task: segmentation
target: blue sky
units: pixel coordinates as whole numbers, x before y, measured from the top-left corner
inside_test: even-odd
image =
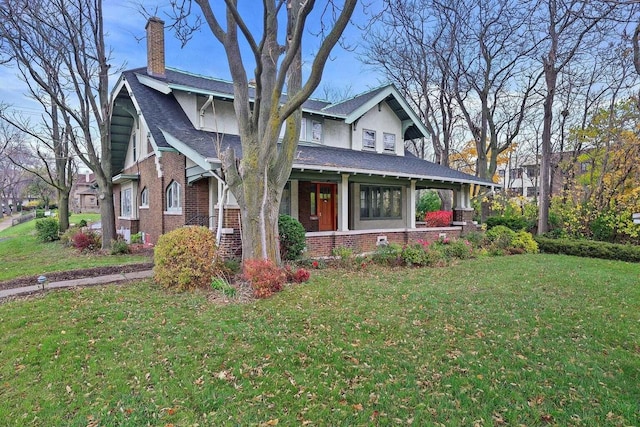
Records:
[[[107,34],[107,43],[113,50],[111,61],[112,70],[136,68],[146,65],[146,43],[144,28],[147,20],[139,11],[136,2],[104,0],[105,27]],[[167,66],[199,74],[226,79],[231,79],[223,49],[205,25],[184,48],[168,29],[165,36]],[[350,86],[352,94],[363,92],[382,83],[379,75],[360,63],[355,52],[336,46],[326,66],[321,87],[325,85],[341,91]],[[28,115],[37,117],[37,106],[34,101],[24,97],[24,85],[16,76],[16,70],[0,67],[0,102],[13,105],[14,109]],[[361,4],[357,6],[352,25],[346,31],[344,37],[345,44],[357,49],[362,37],[362,31],[358,28],[366,22],[368,12],[380,2],[372,1],[366,12]],[[320,42],[320,38],[312,33],[319,28],[320,16],[318,11],[309,18],[309,28],[303,42],[303,60],[305,65],[309,65]],[[241,1],[241,12],[253,29],[261,23],[261,7],[256,7],[256,0]],[[168,22],[166,2],[155,2],[145,1],[143,6],[150,11],[157,11],[157,15]],[[111,79],[112,85],[118,79],[116,74]],[[247,72],[251,73],[252,67],[247,67]]]

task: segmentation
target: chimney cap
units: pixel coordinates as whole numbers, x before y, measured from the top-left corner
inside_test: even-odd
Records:
[[[157,23],[164,25],[165,23],[162,19],[156,16],[151,16],[153,17],[149,17],[146,25],[145,28],[146,29],[152,22]]]

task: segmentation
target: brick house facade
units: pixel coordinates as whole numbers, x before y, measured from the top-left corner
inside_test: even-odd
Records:
[[[427,136],[427,130],[396,89],[390,84],[337,103],[312,99],[303,104],[302,129],[297,153],[281,205],[281,212],[289,214],[300,221],[307,232],[307,256],[329,256],[334,247],[345,246],[360,252],[368,252],[384,242],[408,243],[418,239],[435,240],[445,232],[449,238],[475,228],[471,220],[470,195],[475,186],[491,187],[496,184],[418,158],[405,151],[404,142]],[[125,71],[114,88],[111,133],[114,193],[118,231],[126,237],[139,232],[147,243],[155,243],[160,235],[184,225],[206,225],[219,237],[219,246],[226,257],[238,257],[241,249],[241,228],[239,207],[231,193],[223,204],[220,199],[226,188],[219,158],[219,150],[231,149],[241,156],[241,145],[232,102],[233,90],[231,83],[164,67],[164,50],[159,48],[163,29],[162,21],[152,17],[147,26],[149,46],[147,67]],[[416,191],[428,188],[454,190],[454,220],[450,227],[439,229],[422,229],[415,219]],[[217,221],[222,208],[223,221]]]

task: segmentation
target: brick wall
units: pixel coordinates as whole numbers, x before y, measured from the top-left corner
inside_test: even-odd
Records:
[[[299,195],[298,204],[299,202],[299,220],[307,232],[315,232],[319,230],[319,223],[317,217],[311,218],[311,198],[310,194],[315,191],[316,185],[309,182],[300,181],[298,189]]]
[[[194,218],[207,218],[210,216],[209,211],[209,179],[202,179],[195,182],[186,188],[184,202],[183,206],[187,223],[192,224]],[[208,220],[206,224],[208,227]]]
[[[146,238],[149,243],[156,244],[160,235],[167,232],[185,225],[187,212],[201,212],[208,215],[208,185],[207,180],[202,180],[190,187],[186,186],[185,164],[185,157],[179,153],[164,152],[160,160],[163,176],[159,178],[156,163],[156,156],[151,156],[141,161],[136,165],[123,171],[123,174],[139,174],[137,199],[140,200],[140,194],[145,187],[149,190],[149,207],[139,209],[139,215],[137,231],[131,230],[133,234],[140,231],[145,233]],[[166,214],[166,189],[173,179],[181,185],[182,212]],[[120,185],[114,185],[114,200],[117,218],[120,210]],[[116,229],[125,228],[131,228],[131,220],[116,219]]]
[[[448,238],[458,238],[461,234],[461,227],[446,227],[444,228],[430,228],[394,231],[381,231],[369,233],[353,232],[343,232],[319,233],[315,235],[306,235],[307,249],[306,256],[311,257],[324,257],[331,256],[331,252],[334,247],[345,247],[353,249],[354,253],[361,253],[372,252],[376,249],[379,236],[386,236],[387,242],[403,245],[421,240],[425,240],[431,242],[439,239],[441,234],[445,233]]]

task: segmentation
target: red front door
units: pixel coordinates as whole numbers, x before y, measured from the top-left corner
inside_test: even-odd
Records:
[[[319,183],[317,186],[318,213],[319,227],[319,231],[334,231],[336,228],[336,202],[335,202],[337,191],[337,185],[328,183]]]

